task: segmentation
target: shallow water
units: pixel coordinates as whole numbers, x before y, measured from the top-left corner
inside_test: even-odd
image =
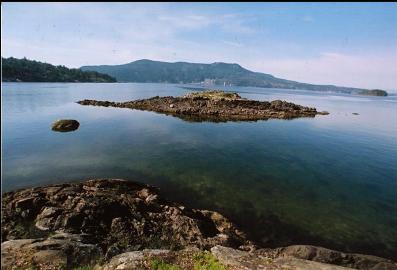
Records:
[[[124,101],[155,96],[180,95],[190,91],[177,85],[163,84],[140,84],[7,83],[3,83],[2,100],[2,189],[8,190],[29,186],[105,177],[130,179],[157,185],[171,199],[196,207],[219,210],[249,231],[261,245],[275,246],[297,243],[319,244],[348,251],[369,253],[396,258],[397,245],[397,95],[382,97],[351,96],[291,90],[236,87],[225,89],[237,91],[244,97],[261,100],[280,99],[330,112],[330,115],[290,120],[273,120],[252,122],[202,123],[188,122],[177,118],[156,113],[126,109],[82,106],[74,102],[83,99]],[[80,128],[76,132],[60,133],[51,131],[51,122],[62,118],[72,118],[80,121]]]

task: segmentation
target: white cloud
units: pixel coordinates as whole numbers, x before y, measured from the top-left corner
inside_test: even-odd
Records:
[[[311,16],[307,15],[303,17],[302,20],[306,22],[313,22],[314,20],[315,19]]]
[[[397,89],[397,50],[392,51],[365,55],[350,55],[331,52],[324,53],[317,57],[311,58],[275,59],[264,58],[259,61],[254,61],[249,64],[250,68],[272,74],[279,77],[298,81],[319,84],[329,84],[345,86],[368,88],[380,88],[388,90]]]
[[[243,47],[243,44],[239,42],[227,41],[226,40],[222,42],[224,43],[224,44],[236,47]]]

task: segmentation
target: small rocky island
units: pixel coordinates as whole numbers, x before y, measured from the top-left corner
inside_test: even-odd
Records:
[[[2,197],[2,243],[1,247],[2,259],[2,269],[77,269],[118,270],[122,269],[159,270],[219,270],[274,269],[328,270],[359,269],[388,270],[397,269],[397,265],[390,260],[373,256],[340,252],[316,246],[298,245],[270,249],[258,246],[224,216],[219,213],[206,210],[190,209],[180,204],[168,201],[160,196],[157,188],[136,182],[116,179],[100,179],[76,183],[69,183],[30,188],[4,193]]]
[[[358,92],[359,95],[363,95],[376,96],[388,96],[388,93],[386,91],[379,89],[373,89],[369,90],[363,90]]]
[[[265,120],[274,118],[279,119],[291,119],[301,117],[314,117],[319,114],[328,114],[328,112],[318,112],[315,108],[307,107],[284,101],[276,100],[270,102],[266,101],[262,101],[250,100],[243,98],[236,93],[220,91],[202,91],[190,93],[182,97],[171,97],[173,96],[161,97],[158,96],[147,99],[123,102],[100,101],[92,100],[84,100],[76,102],[82,105],[88,105],[110,107],[128,108],[132,109],[152,111],[178,117],[184,120],[197,122],[206,121],[220,122],[233,121],[248,121]]]

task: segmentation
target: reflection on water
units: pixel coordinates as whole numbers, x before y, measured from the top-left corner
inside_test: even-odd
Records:
[[[370,253],[391,257],[397,254],[397,120],[397,96],[379,97],[359,97],[277,89],[233,88],[246,98],[262,100],[280,99],[330,112],[330,115],[312,118],[300,118],[292,121],[278,120],[220,123],[183,121],[178,118],[150,112],[113,108],[82,106],[74,102],[85,99],[124,101],[155,96],[182,95],[189,91],[174,85],[152,84],[84,84],[4,83],[2,92],[3,148],[3,167],[2,182],[4,190],[43,184],[106,177],[131,179],[157,185],[170,198],[195,207],[219,210],[245,228],[263,245],[272,246],[300,243],[320,244],[349,251]],[[78,119],[81,128],[72,133],[56,133],[51,131],[51,124],[55,119]]]

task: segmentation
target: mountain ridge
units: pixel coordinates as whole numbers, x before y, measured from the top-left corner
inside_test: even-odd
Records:
[[[170,62],[157,61],[148,59],[142,59],[123,64],[113,65],[82,66],[80,69],[84,71],[94,71],[106,74],[116,78],[120,82],[141,82],[164,83],[201,83],[215,85],[248,86],[267,88],[279,88],[320,91],[327,92],[333,92],[368,95],[386,96],[388,92],[378,89],[368,89],[330,85],[321,85],[297,82],[296,81],[278,78],[270,74],[251,71],[236,63],[230,63],[220,62],[208,63]]]

